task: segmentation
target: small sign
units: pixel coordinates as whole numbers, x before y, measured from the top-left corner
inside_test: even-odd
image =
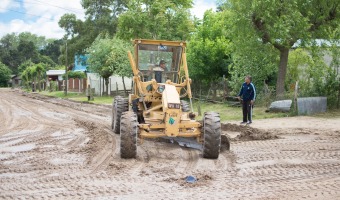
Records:
[[[175,123],[175,119],[171,117],[170,116],[169,123],[171,125],[173,125]]]
[[[159,47],[158,45],[158,49],[164,51],[168,50],[167,49],[167,46],[160,45]]]

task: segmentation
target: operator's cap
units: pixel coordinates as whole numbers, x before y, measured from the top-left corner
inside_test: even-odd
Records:
[[[159,64],[163,64],[168,63],[166,61],[162,59],[162,61],[161,59]]]

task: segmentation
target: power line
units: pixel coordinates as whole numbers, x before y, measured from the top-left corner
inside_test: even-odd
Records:
[[[33,4],[37,5],[41,5],[54,7],[65,10],[70,11],[76,14],[83,14],[82,10],[81,9],[73,8],[67,8],[56,5],[51,4],[44,2],[36,0],[33,0],[36,2],[28,1],[26,0],[25,3]],[[14,1],[22,3],[24,3],[23,1],[17,0],[12,0]]]
[[[23,12],[15,10],[8,9],[2,8],[0,6],[0,9],[7,11],[9,11],[18,13],[22,14],[29,15],[41,18],[47,19],[53,21],[51,18],[49,18],[33,14],[25,12]]]
[[[70,8],[64,8],[57,5],[55,5],[44,2],[37,0],[32,0],[40,3],[43,5],[46,4],[44,5],[48,5],[54,7],[55,7],[66,10],[78,13],[79,14],[83,14],[83,13],[81,9],[73,8],[68,7]],[[82,13],[81,13],[77,11],[81,11]]]

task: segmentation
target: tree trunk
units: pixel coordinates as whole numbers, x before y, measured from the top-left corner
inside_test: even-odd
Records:
[[[37,80],[36,82],[37,78],[35,76],[34,78],[34,89],[35,93],[36,91],[37,86],[36,88],[37,82],[36,84]]]
[[[38,81],[37,85],[38,83],[38,89],[40,93],[41,91],[41,81],[40,80],[41,78],[39,73],[38,77]]]
[[[127,96],[126,86],[125,85],[124,76],[122,76],[122,81],[125,95]]]
[[[108,94],[108,90],[109,78],[105,78],[105,91],[104,95],[107,96]]]
[[[339,85],[338,92],[338,96],[337,109],[339,109],[340,107],[340,82]]]
[[[282,99],[284,98],[285,88],[284,89],[285,80],[287,69],[288,58],[289,52],[289,48],[284,48],[280,49],[280,60],[278,72],[276,88],[276,98],[278,99]]]

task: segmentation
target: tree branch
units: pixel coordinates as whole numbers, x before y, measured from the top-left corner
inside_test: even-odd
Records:
[[[271,39],[270,35],[266,29],[265,28],[265,23],[263,19],[257,18],[256,13],[253,13],[252,16],[252,22],[255,28],[262,33],[262,37],[261,37],[263,44],[268,43],[272,44],[275,48],[281,51],[281,50],[285,48],[284,46],[276,42],[272,42]]]
[[[313,22],[310,23],[312,24],[311,27],[310,26],[309,31],[313,32],[319,29],[321,25],[331,21],[335,19],[336,19],[338,13],[337,12],[337,6],[339,5],[335,5],[334,7],[329,10],[327,17],[323,20],[318,21],[316,20]],[[322,13],[322,8],[320,8],[320,13]]]

